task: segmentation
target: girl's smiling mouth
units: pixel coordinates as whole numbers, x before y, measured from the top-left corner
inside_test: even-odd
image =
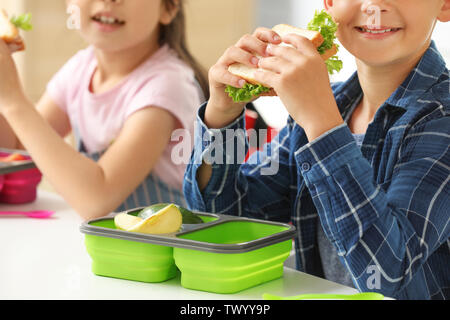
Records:
[[[114,16],[111,13],[105,12],[101,13],[99,13],[93,16],[91,19],[95,24],[99,27],[100,31],[107,32],[111,32],[116,30],[126,24],[126,22]]]
[[[371,39],[383,39],[395,34],[402,30],[402,28],[395,27],[377,26],[378,27],[370,26],[358,26],[354,28],[366,38]]]

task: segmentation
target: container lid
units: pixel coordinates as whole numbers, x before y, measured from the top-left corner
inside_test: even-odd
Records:
[[[36,166],[32,159],[28,160],[26,160],[15,162],[4,162],[0,161],[0,175],[7,174],[11,173],[28,169],[36,168]],[[29,153],[23,150],[0,148],[0,153],[9,154],[13,154],[15,153],[23,155],[29,157]]]
[[[158,245],[217,253],[242,253],[252,251],[288,240],[292,239],[295,235],[295,227],[291,225],[276,222],[217,214],[212,214],[197,212],[193,212],[201,216],[208,216],[217,218],[217,220],[201,224],[183,225],[181,230],[175,233],[158,235],[154,234],[146,234],[126,231],[92,225],[92,223],[114,219],[112,217],[97,219],[85,222],[81,225],[80,230],[83,234],[147,243]],[[226,244],[207,242],[183,238],[181,236],[190,234],[197,231],[203,230],[226,223],[245,221],[268,225],[279,226],[281,231],[254,240],[238,243]],[[128,211],[126,212],[136,212],[136,209]]]

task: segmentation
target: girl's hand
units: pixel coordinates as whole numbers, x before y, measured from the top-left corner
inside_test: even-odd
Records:
[[[263,69],[256,73],[255,79],[274,88],[291,116],[305,131],[310,142],[327,131],[343,123],[343,120],[338,109],[330,84],[327,69],[322,58],[312,43],[306,38],[294,34],[290,34],[282,38],[284,43],[290,44],[295,48],[284,46],[267,46],[268,57],[260,59],[259,67]]]
[[[11,56],[11,53],[9,48],[4,41],[0,40],[0,73],[1,77],[0,86],[0,113],[4,111],[8,107],[12,106],[26,99],[25,98],[20,82],[16,66]]]
[[[266,51],[268,43],[277,44],[281,43],[281,38],[274,31],[264,28],[259,28],[251,35],[245,35],[233,46],[229,47],[215,65],[209,70],[210,94],[210,99],[207,106],[205,114],[205,122],[208,127],[213,128],[221,128],[227,125],[236,119],[241,113],[246,103],[234,103],[225,91],[227,85],[241,88],[247,83],[243,79],[232,74],[228,71],[228,67],[235,63],[240,63],[257,68],[260,60],[256,57],[256,54],[265,57],[269,56]]]

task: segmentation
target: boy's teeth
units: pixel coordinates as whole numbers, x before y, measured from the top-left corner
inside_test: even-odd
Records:
[[[366,29],[362,28],[363,32],[375,34],[380,34],[393,31],[395,29],[388,29],[380,30],[376,30]]]

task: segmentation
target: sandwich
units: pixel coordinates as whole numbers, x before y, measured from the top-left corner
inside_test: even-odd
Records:
[[[8,46],[12,52],[21,51],[25,50],[25,45],[23,40],[19,33],[19,29],[26,31],[32,30],[31,19],[31,14],[26,14],[15,17],[9,18],[5,10],[1,9],[0,12],[0,39],[4,41]]]
[[[316,12],[314,18],[308,25],[308,29],[302,29],[284,24],[277,25],[272,30],[282,37],[289,34],[296,34],[305,37],[311,41],[321,55],[327,67],[329,73],[339,72],[342,68],[343,64],[336,55],[338,51],[338,46],[335,42],[336,38],[335,34],[337,30],[337,25],[329,14],[324,10],[321,12]],[[238,63],[229,66],[229,72],[247,81],[243,88],[236,88],[231,86],[227,86],[226,91],[234,102],[243,102],[248,101],[255,97],[262,95],[274,96],[276,93],[268,87],[256,81],[254,75],[258,68]],[[287,44],[282,43],[283,46],[291,46]]]

